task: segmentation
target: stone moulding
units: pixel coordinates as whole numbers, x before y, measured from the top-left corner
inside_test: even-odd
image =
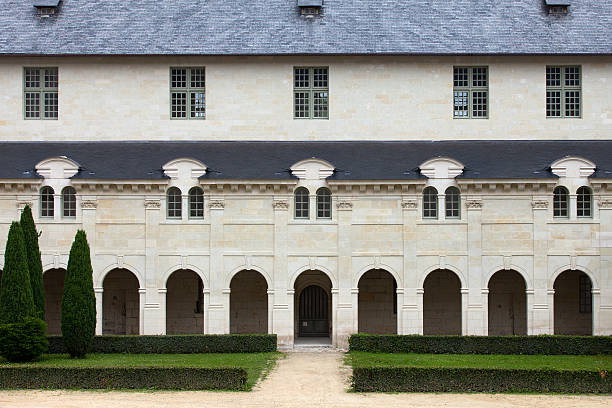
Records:
[[[212,209],[224,209],[225,205],[224,201],[222,200],[211,200],[209,203],[209,208]]]
[[[159,209],[161,208],[161,204],[160,200],[145,200],[145,209]]]
[[[31,209],[33,206],[33,202],[31,201],[19,201],[17,202],[17,206],[20,210],[21,209],[25,208],[25,206],[29,206]]]
[[[415,200],[405,200],[403,201],[402,201],[401,205],[403,209],[417,209],[417,201]]]
[[[612,199],[607,199],[599,201],[599,207],[602,209],[612,209]]]
[[[544,200],[535,200],[533,201],[532,202],[532,207],[534,210],[539,209],[547,209],[548,207],[548,201]]]
[[[483,205],[482,201],[480,200],[468,200],[467,199],[466,204],[467,209],[478,210],[482,209]]]
[[[81,203],[81,208],[84,209],[96,209],[98,204],[96,200],[83,200]]]
[[[339,210],[352,210],[353,206],[352,202],[342,200],[344,201],[338,201],[336,205],[336,208]]]
[[[287,210],[289,209],[289,205],[288,200],[274,200],[272,204],[274,210]]]

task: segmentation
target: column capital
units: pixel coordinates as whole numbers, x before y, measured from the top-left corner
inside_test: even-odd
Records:
[[[166,288],[159,288],[158,291],[159,294],[166,294],[168,291],[168,289]]]
[[[102,293],[104,292],[104,288],[102,287],[94,287],[94,292],[97,293]]]

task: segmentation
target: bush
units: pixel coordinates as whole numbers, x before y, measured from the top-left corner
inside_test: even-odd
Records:
[[[20,224],[14,221],[10,227],[7,240],[5,252],[5,260],[1,286],[0,301],[0,324],[4,324],[24,322],[27,317],[34,317],[34,306],[26,255],[23,234]]]
[[[408,335],[378,335],[356,334],[349,337],[349,347],[351,351],[395,353],[446,354],[537,354],[560,355],[585,355],[612,354],[612,336],[552,336],[548,335],[538,336],[430,336]]]
[[[28,317],[23,322],[17,323],[4,324],[0,325],[0,354],[9,361],[14,362],[19,362],[32,361],[39,357],[42,353],[46,352],[48,347],[48,341],[46,335],[46,323],[40,319],[36,318]]]
[[[204,353],[247,353],[272,352],[277,350],[277,335],[259,334],[252,335],[177,335],[155,336],[148,335],[134,336],[108,335],[94,337],[90,352],[95,353],[119,353],[142,354],[181,354]],[[61,336],[49,336],[49,353],[67,353]]]
[[[104,368],[17,367],[1,367],[0,372],[0,387],[4,389],[165,389],[188,390],[246,390],[247,372],[241,368]]]
[[[575,371],[540,369],[529,370],[521,369],[488,369],[466,368],[413,368],[409,367],[395,368],[370,367],[353,369],[352,385],[355,391],[360,392],[531,392],[586,393],[612,393],[612,380],[610,375],[606,372],[579,370]]]
[[[83,357],[88,351],[92,343],[95,334],[96,314],[92,275],[93,273],[90,257],[90,251],[84,230],[79,230],[71,247],[62,297],[61,316],[61,330],[66,349],[72,357]]]
[[[43,281],[41,256],[39,248],[38,237],[39,236],[33,219],[31,210],[29,206],[25,206],[20,219],[20,224],[23,234],[28,266],[31,287],[33,299],[35,316],[41,320],[45,320],[45,295]]]

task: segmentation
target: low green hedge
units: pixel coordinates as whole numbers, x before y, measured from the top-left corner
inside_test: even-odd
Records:
[[[161,336],[147,335],[132,336],[118,335],[95,336],[90,353],[118,353],[141,354],[181,354],[204,353],[244,353],[273,352],[277,350],[277,335],[259,334],[251,335],[165,335]],[[67,353],[61,336],[49,336],[49,353]]]
[[[353,368],[352,387],[356,392],[523,392],[586,393],[612,393],[612,379],[607,371],[585,371],[503,369],[447,368],[413,368],[409,367],[395,368],[373,367],[369,368]]]
[[[0,388],[5,389],[162,389],[185,390],[246,390],[247,372],[241,368],[71,368],[49,367],[7,367],[0,369]]]
[[[395,353],[446,354],[537,354],[560,355],[585,355],[612,354],[612,336],[552,336],[548,335],[536,336],[431,336],[409,335],[378,335],[354,334],[349,337],[349,347],[351,351]]]

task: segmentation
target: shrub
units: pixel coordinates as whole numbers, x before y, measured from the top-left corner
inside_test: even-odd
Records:
[[[95,336],[90,351],[94,353],[120,353],[143,354],[180,354],[203,353],[247,353],[272,352],[277,350],[277,335],[259,334],[252,335],[178,335],[156,336],[149,335],[133,336],[111,335]],[[50,346],[49,353],[67,353],[61,336],[49,336]]]
[[[378,335],[356,334],[349,337],[349,347],[351,351],[394,353],[449,354],[538,354],[561,355],[583,355],[612,354],[612,336],[552,336],[548,335],[538,336],[431,336],[409,335]]]
[[[40,319],[31,317],[26,317],[23,322],[4,324],[0,325],[0,355],[12,362],[21,362],[34,360],[47,351],[48,345],[48,341],[45,333],[46,329],[46,323]]]
[[[355,391],[360,392],[536,392],[581,393],[612,393],[612,378],[605,371],[532,369],[489,369],[467,368],[426,368],[404,367],[400,368],[386,367],[361,367],[353,369],[352,385]]]
[[[30,207],[26,205],[21,215],[20,222],[23,234],[28,266],[34,306],[35,316],[42,320],[45,318],[45,295],[43,281],[41,256],[39,248],[38,235]]]
[[[90,257],[90,251],[84,230],[79,230],[71,247],[62,297],[61,316],[61,327],[64,343],[69,354],[73,357],[83,357],[88,351],[94,338],[96,321],[95,298],[92,276],[93,274]]]
[[[166,368],[74,368],[52,367],[1,367],[0,372],[0,387],[4,389],[127,389],[167,389],[190,390],[245,390],[247,382],[247,372],[241,368],[198,368],[188,367]]]
[[[16,323],[23,322],[25,318],[34,316],[34,306],[26,255],[23,234],[20,224],[14,221],[10,227],[6,244],[4,270],[3,269],[0,299],[0,324]]]

